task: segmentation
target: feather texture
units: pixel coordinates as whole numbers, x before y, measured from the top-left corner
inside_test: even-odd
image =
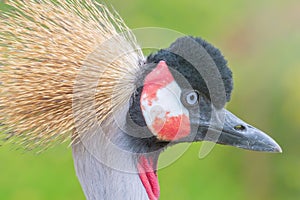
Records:
[[[137,43],[135,37],[116,12],[110,12],[105,5],[94,2],[90,0],[82,1],[78,0],[62,1],[43,0],[39,1],[31,0],[13,0],[5,2],[12,7],[8,12],[1,11],[0,18],[0,102],[0,129],[5,137],[12,135],[28,148],[32,148],[40,146],[47,146],[68,140],[71,136],[75,139],[77,134],[83,134],[95,123],[101,123],[112,115],[113,111],[128,102],[135,89],[136,74],[140,71],[139,61],[144,59],[142,52]]]

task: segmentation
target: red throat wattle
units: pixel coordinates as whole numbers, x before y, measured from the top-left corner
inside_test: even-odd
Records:
[[[145,156],[141,156],[138,161],[138,167],[137,165],[139,176],[143,185],[144,186],[150,200],[158,200],[159,198],[160,192],[157,174],[156,171],[157,166],[156,162],[153,161],[153,158],[148,158]]]

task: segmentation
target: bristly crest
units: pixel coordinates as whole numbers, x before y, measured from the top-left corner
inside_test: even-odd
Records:
[[[22,139],[17,141],[23,143],[28,149],[62,142],[79,133],[73,115],[81,126],[79,132],[84,132],[93,124],[95,119],[99,123],[108,118],[114,110],[128,102],[135,89],[136,73],[139,69],[138,61],[144,59],[142,52],[138,46],[134,36],[118,15],[110,12],[104,5],[88,0],[83,1],[77,0],[61,1],[43,0],[39,1],[31,0],[11,0],[6,3],[14,8],[7,12],[1,11],[0,20],[0,133],[7,136],[13,135]]]

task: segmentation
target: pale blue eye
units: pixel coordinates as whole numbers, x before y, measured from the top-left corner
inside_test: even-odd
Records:
[[[186,100],[187,104],[191,105],[195,105],[198,101],[198,96],[197,92],[193,91],[192,91],[186,95]]]

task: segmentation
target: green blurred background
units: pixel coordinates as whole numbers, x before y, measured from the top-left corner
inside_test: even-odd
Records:
[[[159,171],[162,200],[193,199],[263,200],[300,199],[300,73],[300,2],[296,0],[254,0],[250,1],[240,0],[228,0],[224,1],[208,0],[194,1],[190,0],[142,1],[135,0],[121,1],[113,0],[106,2],[117,10],[130,28],[149,27],[162,27],[172,29],[190,35],[201,36],[221,49],[227,58],[234,73],[235,88],[232,99],[227,108],[246,121],[263,130],[276,139],[283,149],[283,154],[272,154],[251,152],[230,147],[217,145],[209,155],[203,159],[199,159],[198,155],[201,144],[194,144],[173,164]],[[17,200],[21,199],[40,200],[83,200],[84,196],[75,175],[70,149],[64,144],[37,155],[32,152],[15,151],[10,145],[0,146],[0,200]],[[166,153],[170,153],[175,149],[170,148]]]

